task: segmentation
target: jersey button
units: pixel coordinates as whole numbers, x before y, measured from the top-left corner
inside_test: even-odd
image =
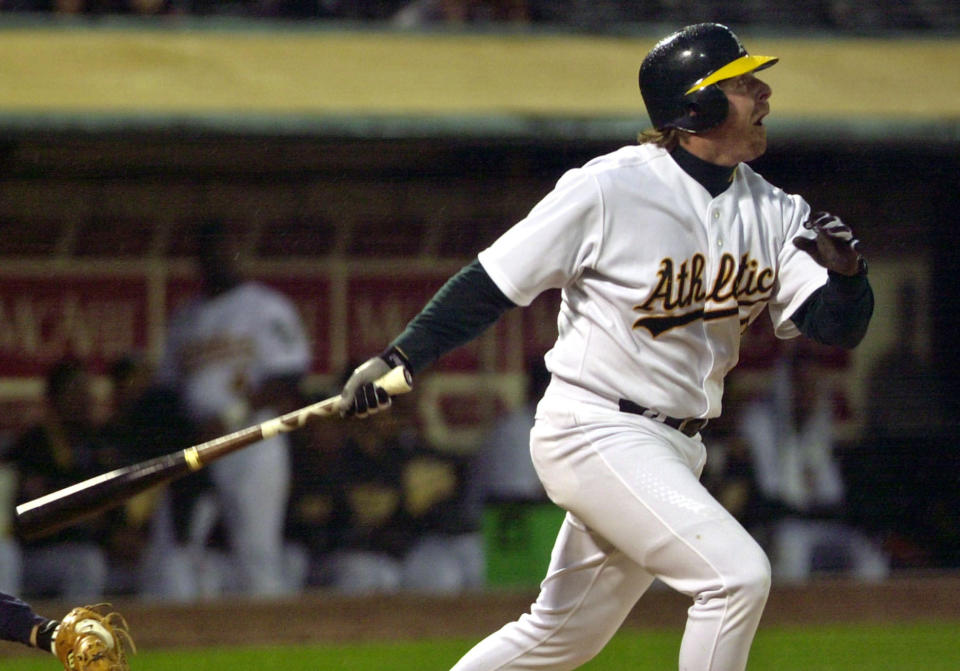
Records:
[[[718,210],[714,210],[713,213],[713,219],[715,220],[719,219],[720,215],[720,213]]]

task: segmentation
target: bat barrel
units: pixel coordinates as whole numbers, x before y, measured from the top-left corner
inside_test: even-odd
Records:
[[[15,520],[17,532],[23,538],[30,539],[49,534],[85,518],[105,511],[121,504],[127,499],[153,487],[183,476],[193,470],[182,452],[176,452],[100,475],[64,489],[17,506]]]

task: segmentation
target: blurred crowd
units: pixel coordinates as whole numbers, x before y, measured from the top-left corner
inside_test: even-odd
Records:
[[[481,495],[473,459],[434,448],[425,440],[413,399],[398,398],[390,412],[363,422],[320,422],[270,444],[264,441],[216,461],[207,468],[137,496],[123,504],[50,534],[30,538],[21,536],[13,525],[14,506],[122,466],[172,453],[211,437],[177,390],[158,382],[157,368],[134,356],[118,360],[110,372],[113,393],[109,415],[98,419],[91,374],[80,360],[66,357],[51,368],[45,383],[45,409],[42,419],[0,447],[0,492],[3,508],[0,533],[0,590],[28,596],[95,602],[110,594],[136,595],[145,599],[187,603],[234,595],[261,598],[283,597],[309,589],[326,589],[350,595],[404,591],[451,593],[484,588],[484,553],[481,532]],[[295,399],[299,407],[321,399],[302,394]],[[328,389],[317,396],[327,397],[337,392]]]
[[[129,593],[152,599],[189,602],[237,593],[251,597],[279,597],[317,586],[351,594],[403,591],[454,592],[482,587],[484,574],[480,497],[472,458],[429,445],[411,399],[398,399],[392,411],[363,422],[326,422],[291,433],[281,433],[214,461],[206,468],[140,495],[111,510],[40,537],[23,537],[13,525],[15,506],[116,468],[163,456],[283,414],[336,394],[355,364],[348,366],[336,386],[310,395],[303,390],[312,352],[298,312],[286,296],[243,275],[240,251],[224,223],[214,220],[197,227],[194,246],[200,289],[171,315],[162,358],[154,364],[132,354],[116,361],[109,369],[109,399],[97,398],[92,371],[84,361],[69,356],[53,364],[45,377],[42,413],[35,422],[0,446],[0,591],[31,597],[61,597],[94,603],[107,593]]]
[[[614,31],[645,23],[689,23],[713,21],[793,30],[797,28],[850,31],[903,30],[956,30],[960,24],[960,8],[956,1],[924,0],[804,0],[800,2],[752,0],[734,3],[711,0],[0,0],[0,12],[44,12],[65,15],[180,15],[364,21],[374,21],[409,27],[443,24],[464,25],[502,24],[551,26],[577,30]]]
[[[233,594],[275,598],[313,588],[360,594],[412,591],[451,594],[488,587],[490,542],[515,550],[530,546],[536,512],[550,506],[529,460],[528,439],[536,405],[549,379],[541,356],[528,361],[523,402],[492,417],[477,449],[465,451],[429,441],[414,395],[398,397],[390,410],[362,421],[323,421],[236,452],[193,474],[143,494],[107,512],[40,538],[22,538],[12,524],[14,506],[121,466],[164,455],[334,395],[355,366],[349,364],[330,388],[306,394],[303,383],[311,362],[304,329],[292,302],[275,290],[243,276],[239,253],[220,221],[199,226],[195,253],[202,289],[170,318],[165,353],[156,364],[130,354],[109,368],[109,403],[95,404],[92,373],[81,359],[67,357],[52,366],[45,377],[43,413],[36,422],[0,444],[0,591],[35,597],[59,597],[92,602],[112,594],[133,594],[152,599],[189,602]],[[703,482],[755,537],[770,555],[775,583],[798,583],[823,575],[844,575],[860,581],[881,581],[897,570],[960,568],[960,490],[956,486],[957,461],[937,377],[918,348],[917,289],[909,282],[900,287],[896,336],[864,382],[870,391],[860,434],[853,440],[838,430],[850,406],[844,399],[846,371],[813,346],[795,340],[782,347],[768,370],[731,374],[722,415],[703,431],[709,455]]]

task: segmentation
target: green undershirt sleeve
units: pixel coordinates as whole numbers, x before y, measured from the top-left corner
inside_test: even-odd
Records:
[[[790,318],[804,335],[822,344],[847,348],[854,348],[863,339],[874,309],[874,296],[866,275],[847,276],[829,272],[827,283],[812,294]]]
[[[517,305],[506,297],[489,276],[477,259],[463,268],[446,282],[421,311],[390,344],[405,353],[412,372],[418,373],[446,353],[476,338],[499,319],[501,315]]]

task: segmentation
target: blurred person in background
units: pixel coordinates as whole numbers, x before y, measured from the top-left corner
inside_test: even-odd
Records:
[[[946,386],[922,350],[924,298],[915,282],[907,279],[897,286],[895,322],[892,341],[876,359],[867,376],[868,395],[864,436],[852,457],[853,464],[849,471],[852,489],[851,502],[853,512],[862,524],[882,535],[897,567],[910,568],[954,568],[960,566],[960,490],[957,479],[960,468],[960,456],[952,444],[953,428],[949,419],[949,400]]]
[[[774,583],[804,582],[821,570],[842,573],[864,581],[880,581],[889,575],[889,560],[877,541],[848,521],[846,491],[840,455],[836,451],[836,427],[832,385],[825,382],[824,369],[812,350],[797,345],[774,365],[769,388],[746,405],[739,414],[737,432],[748,446],[758,492],[767,503],[764,522],[769,535],[765,544],[770,554]]]
[[[197,540],[196,534],[213,495],[209,472],[205,469],[176,480],[168,485],[152,489],[128,501],[117,513],[123,522],[121,533],[116,534],[110,547],[112,568],[144,598],[187,602],[220,594],[228,577],[234,574],[223,556],[222,547],[211,548],[209,525],[203,525],[203,536]],[[110,370],[114,394],[114,410],[103,430],[104,441],[117,452],[122,463],[128,465],[168,454],[200,442],[198,429],[187,412],[177,391],[158,384],[154,381],[155,369],[146,360],[134,353],[115,360]]]
[[[334,478],[329,480],[337,525],[336,539],[321,560],[321,584],[336,591],[351,595],[405,591],[451,594],[483,587],[484,557],[480,520],[479,494],[472,457],[455,454],[428,444],[419,421],[415,399],[398,399],[394,411],[366,424],[347,423],[343,442],[336,448],[328,465]]]
[[[201,280],[201,293],[175,313],[169,325],[164,355],[157,368],[157,385],[176,392],[189,419],[197,429],[200,442],[265,421],[301,406],[300,382],[309,368],[311,353],[304,327],[293,302],[278,292],[242,275],[238,235],[223,222],[214,219],[201,224],[195,234],[197,264]],[[291,477],[288,437],[282,433],[217,461],[208,468],[216,496],[205,498],[188,534],[198,544],[222,521],[231,564],[236,571],[236,590],[250,596],[279,596],[298,589],[302,578],[288,575],[283,536]]]
[[[324,585],[328,578],[323,571],[322,562],[340,543],[347,524],[347,507],[341,504],[342,498],[340,492],[342,475],[336,471],[340,448],[347,442],[346,424],[339,422],[311,422],[301,429],[290,433],[292,474],[287,516],[285,523],[285,537],[290,545],[300,548],[307,566],[304,576],[304,587],[312,588]],[[305,404],[318,402],[335,395],[337,391],[322,389],[313,397],[306,399]]]
[[[112,387],[113,409],[101,432],[103,443],[111,448],[121,465],[130,465],[172,453],[196,443],[196,433],[177,396],[173,391],[153,385],[154,368],[142,355],[132,353],[113,361],[109,371]],[[175,511],[186,506],[180,501],[193,501],[191,492],[202,490],[207,474],[197,473],[185,477],[167,486],[154,488],[131,499],[113,513],[117,523],[108,548],[111,570],[111,592],[136,592],[149,596],[158,596],[164,564],[177,564],[166,548],[160,553],[149,551],[151,527],[160,523],[159,519],[170,513],[166,508],[173,498]]]
[[[296,467],[287,536],[309,546],[312,565],[310,584],[349,594],[388,593],[402,591],[452,593],[482,585],[483,555],[478,492],[471,459],[428,446],[414,404],[404,404],[397,415],[364,427],[341,423],[308,429],[297,436],[299,448],[294,455]]]
[[[90,376],[83,362],[73,358],[66,358],[53,365],[46,376],[44,416],[39,423],[25,431],[1,457],[15,471],[18,485],[16,503],[24,503],[102,473],[117,465],[112,453],[99,441]],[[99,600],[105,592],[108,569],[105,547],[110,531],[110,516],[97,516],[36,539],[19,539],[23,560],[21,593],[33,596],[59,597],[88,602]]]

